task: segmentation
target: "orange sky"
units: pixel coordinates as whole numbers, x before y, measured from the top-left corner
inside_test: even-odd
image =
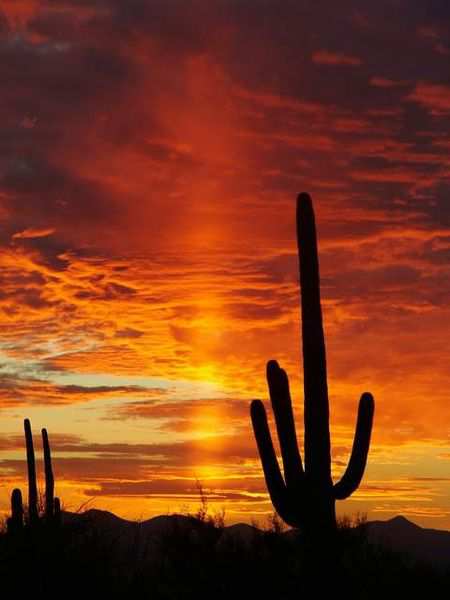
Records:
[[[376,398],[375,427],[367,472],[360,489],[349,501],[338,503],[339,514],[367,513],[369,520],[403,514],[421,524],[450,529],[450,304],[450,83],[450,9],[447,2],[406,0],[373,2],[349,0],[345,12],[327,2],[198,0],[86,0],[4,0],[0,12],[0,117],[0,510],[6,512],[12,487],[24,484],[23,417],[30,417],[35,433],[47,426],[52,444],[58,493],[69,510],[84,503],[135,518],[198,507],[198,481],[206,491],[212,511],[225,508],[227,522],[265,518],[271,513],[250,424],[248,405],[254,397],[267,401],[265,363],[275,357],[288,371],[292,384],[300,441],[303,437],[297,269],[294,216],[296,193],[311,192],[318,221],[324,313],[327,341],[334,475],[339,476],[348,461],[359,395],[368,389]]]

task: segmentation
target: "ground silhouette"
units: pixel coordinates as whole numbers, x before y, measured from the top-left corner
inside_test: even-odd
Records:
[[[30,595],[39,598],[84,595],[112,598],[121,598],[184,599],[229,599],[231,594],[252,598],[281,598],[289,600],[317,590],[317,577],[322,578],[321,590],[329,589],[348,598],[379,599],[382,594],[391,597],[427,592],[432,597],[450,592],[450,562],[433,565],[375,540],[377,524],[337,524],[335,578],[320,565],[310,565],[311,541],[296,529],[282,530],[276,520],[265,531],[243,523],[226,527],[220,519],[193,515],[165,515],[140,523],[127,521],[105,511],[91,510],[77,514],[63,512],[61,528],[24,527],[19,534],[0,533],[0,576],[3,594]],[[426,531],[409,524],[419,534]],[[391,530],[395,530],[397,522],[393,520]]]

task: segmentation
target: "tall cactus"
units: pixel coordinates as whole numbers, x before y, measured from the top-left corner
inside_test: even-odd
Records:
[[[51,453],[47,430],[44,428],[42,431],[43,449],[44,459],[45,481],[45,518],[48,522],[52,521],[54,514],[54,479],[51,458]]]
[[[268,490],[274,507],[283,520],[289,525],[307,530],[331,531],[336,528],[335,501],[347,498],[357,489],[364,473],[369,448],[375,401],[370,393],[363,393],[360,400],[354,441],[350,459],[346,470],[339,483],[333,484],[331,473],[331,462],[326,358],[320,297],[319,267],[314,213],[310,196],[303,192],[297,198],[297,236],[299,256],[303,351],[304,385],[304,443],[305,463],[303,467],[297,441],[288,378],[285,371],[273,359],[267,363],[267,380],[282,455],[284,478],[280,469],[269,430],[265,408],[261,401],[256,400],[251,403],[251,418]]]
[[[38,506],[38,492],[36,476],[36,471],[35,458],[31,425],[29,419],[24,419],[24,426],[26,445],[28,480],[28,516],[29,524],[33,525],[37,523],[39,517]]]

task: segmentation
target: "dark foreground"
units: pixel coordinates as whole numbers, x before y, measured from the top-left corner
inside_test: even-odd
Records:
[[[61,527],[46,527],[42,524],[34,530],[24,530],[14,535],[0,534],[0,579],[2,593],[32,594],[34,598],[45,598],[83,596],[91,598],[207,599],[229,599],[235,597],[286,599],[299,599],[304,594],[330,592],[350,598],[360,598],[404,597],[427,593],[431,597],[450,592],[450,568],[423,563],[370,541],[367,529],[363,524],[357,527],[341,526],[334,540],[306,540],[292,531],[283,533],[276,526],[264,532],[245,524],[226,528],[220,520],[181,516],[159,517],[143,524],[125,522],[108,513],[90,511],[82,515],[66,514]]]

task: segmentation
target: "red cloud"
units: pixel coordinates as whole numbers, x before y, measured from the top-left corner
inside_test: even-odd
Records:
[[[422,105],[430,111],[430,113],[436,116],[450,114],[450,86],[426,82],[422,81],[417,84],[414,89],[406,98],[407,100],[415,102]]]
[[[332,52],[325,50],[320,50],[312,53],[312,59],[313,63],[323,65],[333,65],[354,66],[358,66],[362,65],[363,61],[358,57],[337,52]]]

